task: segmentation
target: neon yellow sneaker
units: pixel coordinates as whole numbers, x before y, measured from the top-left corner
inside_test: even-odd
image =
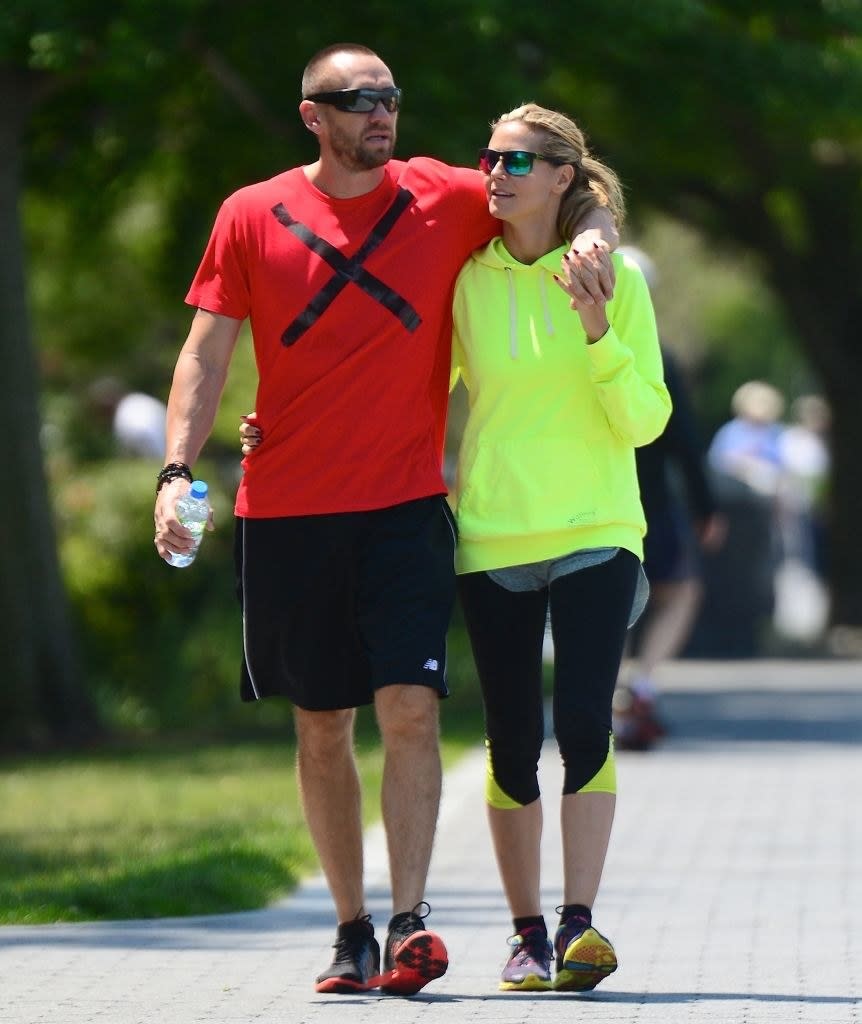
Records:
[[[585,991],[594,989],[601,981],[616,970],[618,965],[614,949],[610,941],[582,918],[574,918],[557,929],[554,946],[556,954],[556,972],[553,983],[554,991]]]

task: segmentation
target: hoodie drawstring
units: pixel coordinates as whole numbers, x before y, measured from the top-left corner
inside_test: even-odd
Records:
[[[517,305],[515,285],[512,268],[505,266],[509,292],[509,344],[510,358],[514,360],[518,358],[517,315]],[[549,337],[554,336],[555,330],[548,301],[546,274],[545,270],[539,270],[539,290],[546,332]]]
[[[518,355],[517,330],[517,309],[516,296],[512,268],[505,266],[509,291],[509,340],[510,356],[512,360],[517,359]]]

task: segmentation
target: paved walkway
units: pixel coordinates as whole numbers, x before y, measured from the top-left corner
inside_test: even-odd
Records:
[[[665,705],[674,733],[658,752],[619,755],[620,798],[617,822],[595,921],[615,941],[621,967],[595,991],[587,994],[502,994],[495,987],[510,927],[499,889],[484,821],[481,752],[474,753],[446,779],[444,803],[429,890],[434,926],[446,938],[452,962],[449,973],[415,998],[316,996],[310,981],[326,962],[333,932],[328,899],[319,879],[311,880],[290,899],[267,911],[209,918],[87,925],[0,928],[0,1024],[305,1024],[547,1022],[576,1020],[641,1024],[801,1022],[847,1024],[862,1020],[862,663],[805,662],[679,663],[667,668]],[[545,912],[551,924],[560,889],[557,818],[549,803],[546,826]],[[386,922],[385,863],[380,833],[369,835],[370,905],[378,922]],[[547,795],[558,793],[560,776],[552,748],[542,764]]]

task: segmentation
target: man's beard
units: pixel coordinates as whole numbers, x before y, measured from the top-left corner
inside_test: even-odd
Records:
[[[394,150],[395,140],[395,133],[391,132],[389,143],[385,148],[377,147],[372,151],[362,140],[356,141],[350,137],[344,132],[333,130],[330,135],[330,143],[333,153],[344,167],[357,171],[374,169],[387,163],[391,158]]]

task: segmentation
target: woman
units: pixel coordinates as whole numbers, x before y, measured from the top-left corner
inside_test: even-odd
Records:
[[[620,185],[614,173],[588,154],[581,130],[565,115],[529,103],[503,115],[493,126],[488,148],[479,152],[491,213],[502,222],[502,235],[472,255],[459,276],[454,299],[453,376],[460,375],[469,392],[469,411],[458,460],[456,515],[460,534],[456,560],[460,596],[484,696],[488,758],[486,800],[496,856],[515,931],[499,987],[504,990],[590,990],[618,966],[611,942],[592,926],[592,906],[597,895],[614,817],[615,783],[611,703],[627,630],[640,586],[644,518],[639,499],[634,450],[662,433],[670,412],[651,301],[644,277],[632,260],[611,256],[617,278],[613,299],[575,309],[565,267],[567,244],[584,212],[599,204],[609,205],[620,225],[624,212]],[[543,740],[542,648],[548,609],[554,644],[554,728],[565,771],[561,808],[564,882],[559,924],[551,946],[540,904],[540,840],[543,816],[536,769]]]

